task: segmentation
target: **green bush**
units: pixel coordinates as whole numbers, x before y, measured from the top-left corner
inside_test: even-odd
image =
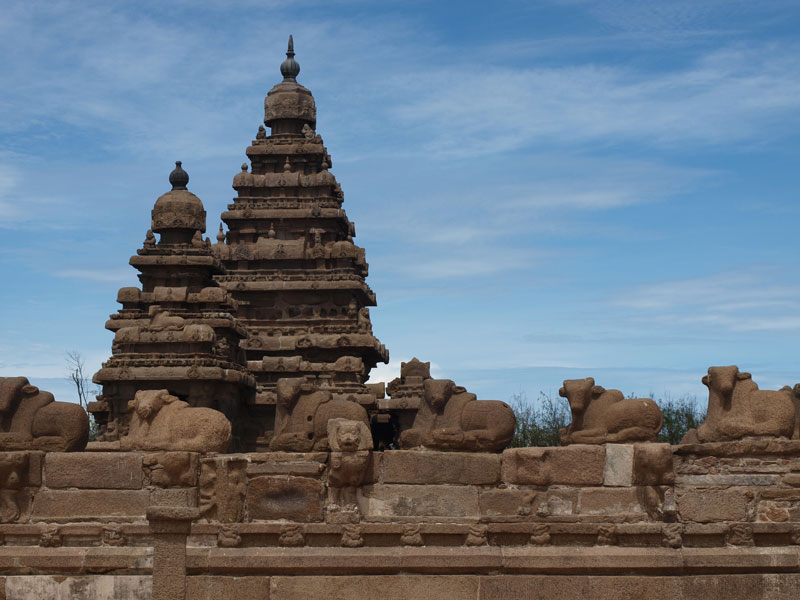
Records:
[[[568,425],[571,420],[571,415],[567,401],[560,398],[554,398],[550,395],[540,391],[538,400],[533,404],[529,401],[525,392],[521,392],[513,395],[510,403],[517,420],[515,435],[510,445],[512,447],[549,446],[559,446],[559,429]]]
[[[689,429],[696,428],[706,419],[706,409],[698,407],[696,397],[692,395],[685,395],[673,401],[667,394],[667,399],[661,399],[655,400],[663,413],[663,425],[658,437],[658,441],[673,444],[678,444]]]

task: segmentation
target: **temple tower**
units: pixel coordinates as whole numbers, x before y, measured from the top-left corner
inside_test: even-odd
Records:
[[[215,282],[214,276],[224,273],[224,267],[213,254],[210,240],[201,238],[206,226],[206,213],[200,199],[187,190],[188,176],[178,161],[169,178],[173,189],[158,198],[152,211],[152,227],[147,233],[143,246],[129,261],[138,271],[141,288],[129,287],[120,289],[117,300],[123,307],[107,321],[106,328],[115,333],[111,357],[94,376],[94,382],[102,385],[102,395],[88,406],[100,426],[100,439],[113,440],[125,431],[129,418],[128,402],[142,389],[165,389],[194,406],[206,406],[222,411],[233,423],[234,449],[246,447],[245,438],[254,438],[245,431],[249,419],[242,402],[254,394],[255,380],[247,370],[240,341],[247,336],[246,329],[235,319],[236,303],[229,293]]]
[[[264,428],[262,444],[268,443],[275,413],[275,388],[278,378],[303,376],[332,391],[334,396],[359,402],[369,408],[376,404],[376,390],[364,384],[376,363],[388,361],[388,351],[372,333],[368,307],[376,305],[376,297],[365,281],[368,271],[364,250],[353,243],[355,228],[342,208],[343,192],[330,170],[333,161],[316,131],[316,109],[312,93],[296,81],[300,68],[294,57],[293,42],[290,35],[286,60],[279,66],[284,80],[273,87],[266,96],[264,124],[271,130],[270,136],[262,125],[246,152],[250,162],[232,180],[237,196],[221,216],[229,230],[223,234],[222,224],[212,252],[223,262],[227,272],[215,276],[221,287],[230,292],[238,303],[238,316],[251,334],[240,343],[246,352],[247,366],[257,379],[257,391],[250,408]]]

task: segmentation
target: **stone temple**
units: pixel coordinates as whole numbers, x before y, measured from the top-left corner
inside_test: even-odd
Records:
[[[208,216],[180,161],[169,175],[170,189],[155,201],[143,245],[130,260],[142,285],[119,290],[120,309],[105,324],[113,334],[111,355],[94,378],[103,392],[88,408],[99,429],[90,441],[90,418],[80,405],[59,401],[23,377],[0,378],[0,599],[107,600],[398,599],[617,598],[795,600],[800,583],[800,384],[762,391],[750,374],[733,365],[709,367],[701,379],[709,391],[707,419],[676,445],[657,442],[665,418],[657,403],[598,385],[592,377],[564,381],[559,393],[569,404],[573,421],[559,431],[559,447],[509,447],[518,423],[505,402],[479,399],[451,380],[431,378],[430,363],[415,359],[401,365],[401,375],[387,384],[366,384],[371,368],[389,359],[387,350],[373,334],[369,311],[377,301],[368,285],[365,251],[354,244],[355,228],[342,208],[343,193],[331,172],[332,161],[317,131],[315,99],[299,82],[291,37],[280,82],[266,94],[264,123],[245,152],[250,160],[232,180],[237,195],[224,214],[214,243],[204,236]]]

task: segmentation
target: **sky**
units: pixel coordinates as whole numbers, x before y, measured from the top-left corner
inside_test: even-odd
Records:
[[[412,356],[432,363],[434,377],[450,378],[487,400],[556,393],[563,379],[588,376],[627,395],[706,399],[701,377],[711,365],[737,364],[767,390],[800,381],[797,340],[800,333],[800,202],[800,6],[793,0],[550,0],[457,2],[335,0],[118,2],[4,1],[0,19],[0,350],[0,376],[24,375],[62,400],[74,400],[64,353],[78,350],[91,373],[110,355],[112,336],[102,325],[117,308],[116,290],[139,283],[128,260],[142,244],[154,202],[165,191],[174,161],[180,159],[207,211],[211,238],[232,195],[231,183],[263,118],[263,96],[279,80],[288,34],[293,34],[302,83],[315,94],[318,130],[333,158],[332,170],[344,189],[346,210],[371,265],[368,282],[379,298],[371,313],[375,333],[390,351],[391,363],[374,370],[372,380],[389,381]]]

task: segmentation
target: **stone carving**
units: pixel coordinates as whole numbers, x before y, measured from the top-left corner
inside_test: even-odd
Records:
[[[237,527],[232,524],[224,524],[219,527],[217,535],[217,543],[218,547],[227,548],[234,548],[240,546],[242,539]]]
[[[287,547],[301,547],[305,545],[305,527],[300,524],[294,524],[290,523],[282,526],[280,532],[278,542],[280,546]]]
[[[173,396],[166,390],[139,390],[134,400],[130,402],[131,420],[128,435],[120,439],[120,447],[124,450],[159,450],[209,452],[223,452],[227,450],[231,435],[231,424],[221,412],[207,408],[195,408]]]
[[[404,526],[403,532],[400,540],[402,545],[407,546],[424,546],[424,541],[421,532],[421,525],[418,523],[411,523]]]
[[[538,524],[534,526],[529,540],[530,544],[540,546],[549,544],[551,539],[549,531],[549,526],[546,524]]]
[[[424,399],[418,410],[411,428],[401,433],[399,443],[401,448],[427,448],[443,450],[498,452],[507,446],[513,437],[516,421],[512,410],[506,403],[498,401],[478,401],[475,395],[470,393],[450,380],[425,379],[424,384]]]
[[[24,472],[28,464],[28,458],[27,454],[19,452],[0,454],[0,522],[5,523],[15,522],[19,519],[21,511],[18,496],[23,483]]]
[[[79,404],[55,401],[53,395],[30,384],[27,378],[23,377],[0,378],[0,450],[21,450],[32,449],[63,452],[83,450],[88,442],[89,430],[89,419],[83,408]]]
[[[60,547],[62,544],[61,534],[59,525],[55,524],[49,524],[43,526],[40,534],[39,545],[43,547],[51,548]]]
[[[359,404],[345,400],[333,399],[330,390],[316,389],[315,385],[302,378],[284,378],[278,380],[275,435],[269,447],[273,450],[303,452],[328,449],[328,421],[336,417],[361,422],[368,426],[367,412]]]
[[[341,546],[351,548],[356,548],[364,546],[364,540],[362,536],[360,526],[356,524],[345,524],[343,527],[341,541]]]
[[[726,366],[722,367],[710,367],[701,382],[710,389],[706,421],[696,430],[689,430],[682,443],[727,441],[739,439],[750,436],[791,437],[794,430],[795,418],[795,410],[792,390],[787,386],[778,391],[766,390],[759,390],[750,373],[740,372],[737,366]]]
[[[488,540],[487,536],[488,528],[485,524],[474,524],[469,526],[468,532],[465,541],[465,545],[470,546],[483,546],[488,544]]]
[[[123,533],[122,526],[118,525],[104,525],[102,532],[102,544],[106,546],[119,547],[124,546],[127,542],[127,540]]]
[[[357,506],[356,493],[364,478],[366,470],[370,460],[370,453],[373,443],[369,428],[364,422],[336,418],[329,420],[327,424],[329,441],[331,446],[330,465],[328,476],[328,512],[346,510],[357,514],[358,510]]]
[[[572,421],[569,426],[560,430],[559,435],[562,446],[574,443],[588,444],[621,443],[640,441],[655,441],[662,426],[663,417],[656,403],[650,398],[625,398],[620,390],[607,390],[603,387],[595,385],[595,380],[589,377],[584,379],[565,380],[558,394],[569,401],[572,417]]]
[[[183,487],[194,486],[196,482],[197,460],[197,454],[186,452],[162,452],[143,456],[143,466],[146,474],[151,484],[162,487]]]
[[[681,548],[683,541],[683,526],[679,523],[671,523],[663,526],[662,531],[662,544],[667,547],[672,548]]]
[[[751,525],[743,523],[736,523],[729,526],[726,538],[727,545],[740,546],[755,546],[753,530]]]
[[[246,471],[247,459],[227,456],[215,458],[207,458],[202,461],[199,482],[199,504],[200,514],[209,520],[214,520],[222,522],[239,522],[243,520],[245,495],[247,487],[247,480]]]
[[[615,545],[617,542],[617,527],[612,524],[602,524],[598,526],[596,545]]]

